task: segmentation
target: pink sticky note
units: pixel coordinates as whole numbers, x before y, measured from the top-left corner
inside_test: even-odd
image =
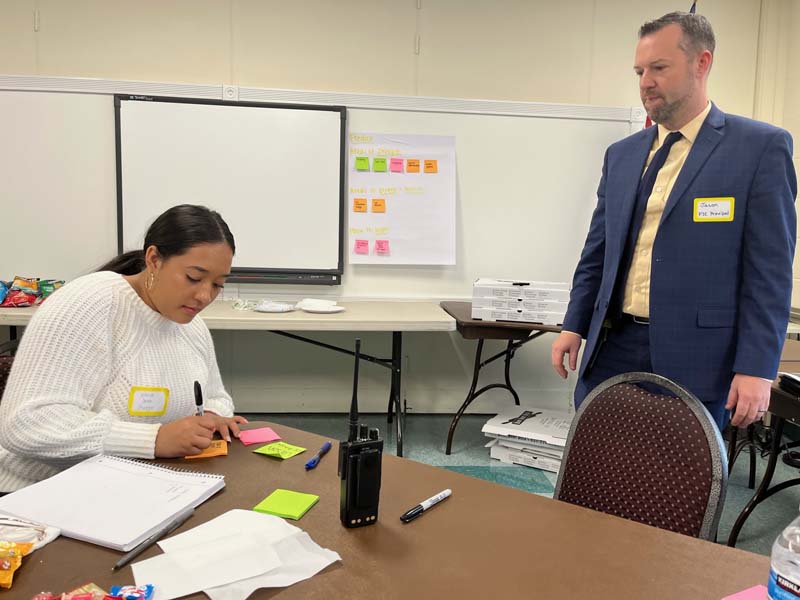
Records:
[[[403,173],[403,158],[390,158],[390,171],[394,172]]]
[[[382,255],[387,255],[390,253],[389,246],[389,240],[375,240],[375,249],[377,254]]]
[[[767,588],[763,585],[758,585],[726,597],[721,600],[766,600],[767,596]]]
[[[357,254],[361,254],[365,255],[369,253],[369,245],[368,240],[355,240],[354,252]]]
[[[239,439],[243,444],[248,445],[259,443],[265,443],[282,439],[279,435],[269,427],[263,427],[254,429],[246,430],[241,431]]]

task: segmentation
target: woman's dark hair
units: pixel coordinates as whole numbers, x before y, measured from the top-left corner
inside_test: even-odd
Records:
[[[111,271],[124,275],[136,275],[145,269],[145,252],[148,247],[155,246],[160,256],[164,259],[184,254],[193,247],[201,244],[225,242],[235,254],[235,241],[230,229],[219,213],[202,206],[184,204],[172,207],[160,215],[152,224],[146,233],[142,249],[124,253],[116,257],[98,269],[98,271]]]

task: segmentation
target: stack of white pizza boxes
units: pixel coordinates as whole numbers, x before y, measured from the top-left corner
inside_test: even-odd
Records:
[[[556,473],[559,471],[572,418],[571,414],[566,412],[514,406],[489,420],[481,430],[491,440],[486,445],[490,450],[490,457],[507,464],[518,464]]]
[[[473,283],[472,318],[487,321],[505,321],[528,322],[549,325],[562,325],[569,301],[569,283],[480,278]]]

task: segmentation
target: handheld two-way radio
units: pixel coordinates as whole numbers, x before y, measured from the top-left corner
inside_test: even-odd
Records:
[[[359,424],[357,393],[361,340],[356,338],[353,391],[349,419],[349,438],[339,444],[339,465],[338,469],[341,481],[340,510],[340,520],[345,527],[351,528],[374,524],[377,520],[380,490],[383,443],[377,428],[370,428],[365,424]]]

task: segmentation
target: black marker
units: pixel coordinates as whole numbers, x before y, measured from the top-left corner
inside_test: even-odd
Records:
[[[407,523],[419,517],[422,513],[450,496],[452,492],[449,488],[434,496],[422,502],[418,505],[409,510],[400,517],[401,522]]]
[[[201,386],[199,381],[194,381],[194,391],[195,401],[197,409],[196,414],[198,416],[203,416],[204,414],[203,398]]]

